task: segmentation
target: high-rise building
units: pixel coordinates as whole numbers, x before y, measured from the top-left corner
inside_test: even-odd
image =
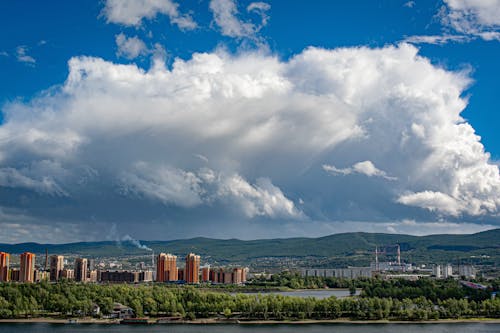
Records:
[[[62,276],[62,272],[64,268],[64,257],[61,255],[53,255],[51,256],[50,257],[50,281],[58,281]]]
[[[186,256],[185,274],[184,278],[187,283],[199,283],[199,272],[200,260],[200,256],[193,254],[195,253],[191,253]]]
[[[10,254],[4,252],[0,252],[0,282],[5,282],[9,281],[9,270]]]
[[[75,281],[84,282],[86,282],[87,278],[87,267],[88,267],[87,263],[87,259],[83,258],[79,258],[75,259],[74,271]]]
[[[210,266],[205,266],[201,268],[202,272],[202,282],[209,282],[210,280]]]
[[[451,264],[448,264],[444,266],[443,271],[442,273],[444,278],[449,278],[453,276],[453,268]]]
[[[95,259],[88,259],[88,268],[87,266],[88,272],[95,270]]]
[[[241,275],[241,281],[242,283],[246,283],[247,281],[247,275],[249,271],[249,268],[248,267],[244,267],[242,270]]]
[[[458,274],[461,278],[463,276],[466,278],[475,278],[476,274],[476,272],[475,268],[471,265],[464,265],[462,264],[458,266]]]
[[[440,265],[436,265],[434,266],[433,267],[433,273],[432,273],[435,277],[439,279],[442,278],[442,266]]]
[[[22,282],[34,282],[35,260],[35,254],[29,252],[25,252],[20,255],[20,274],[19,281]]]
[[[177,256],[170,254],[161,253],[158,255],[157,264],[156,281],[160,282],[173,281],[177,281],[178,277],[178,271],[176,263]]]

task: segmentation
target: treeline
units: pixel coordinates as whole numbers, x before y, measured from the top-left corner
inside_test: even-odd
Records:
[[[301,277],[299,274],[290,272],[281,272],[283,273],[273,275],[270,280],[262,279],[253,280],[251,285],[255,287],[269,288],[273,287],[277,288],[284,287],[292,289],[342,288],[354,290],[359,289],[363,290],[361,296],[369,297],[390,298],[395,298],[401,300],[405,298],[413,299],[420,297],[424,297],[434,302],[438,300],[455,299],[461,299],[466,298],[470,300],[479,301],[485,300],[491,297],[491,293],[500,289],[500,279],[482,283],[489,287],[484,290],[479,290],[468,288],[464,288],[456,279],[437,279],[425,278],[414,281],[399,279],[386,280],[369,278],[349,279],[330,277],[326,278],[320,277]]]
[[[339,299],[332,297],[324,299],[304,298],[265,294],[254,295],[207,291],[189,286],[173,287],[159,284],[149,285],[99,285],[64,282],[56,284],[43,283],[35,284],[0,284],[0,318],[40,317],[45,316],[58,317],[91,316],[94,304],[99,305],[102,315],[111,314],[115,302],[131,307],[138,316],[147,315],[153,317],[175,316],[187,319],[222,317],[228,318],[265,320],[328,319],[347,318],[361,320],[390,319],[405,320],[425,320],[430,319],[479,317],[500,318],[500,298],[479,301],[452,298],[434,301],[421,296],[414,298],[351,297]]]

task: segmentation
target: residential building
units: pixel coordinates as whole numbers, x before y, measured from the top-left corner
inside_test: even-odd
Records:
[[[50,277],[50,273],[49,271],[41,270],[35,270],[34,275],[34,280],[35,282],[48,281]]]
[[[10,254],[5,252],[0,252],[0,282],[5,282],[9,281],[9,268],[10,258]]]
[[[68,279],[69,280],[73,280],[75,276],[74,272],[76,272],[72,269],[63,269],[62,274],[62,278]]]
[[[443,267],[443,276],[445,279],[453,276],[453,268],[451,264],[448,264]]]
[[[20,255],[20,272],[19,281],[22,282],[34,282],[35,262],[35,254],[29,252],[25,252]]]
[[[12,268],[14,269],[10,269],[10,274],[9,281],[20,281],[20,270],[18,269]]]
[[[202,276],[202,282],[209,282],[210,280],[210,266],[205,266],[201,268]]]
[[[156,281],[161,282],[174,281],[178,281],[178,271],[176,261],[177,257],[171,254],[159,253],[157,260]]]
[[[79,258],[75,259],[74,269],[74,273],[75,281],[82,282],[86,282],[87,280],[87,270],[88,266],[87,259],[83,258]]]
[[[471,278],[475,278],[476,274],[476,272],[475,268],[471,265],[463,265],[463,264],[458,266],[458,274],[460,277]]]
[[[200,256],[193,253],[191,253],[186,256],[185,274],[184,278],[187,283],[199,283],[199,274],[200,260]]]
[[[443,275],[442,270],[442,266],[440,265],[435,265],[433,268],[433,275],[438,279],[442,278]]]
[[[51,256],[50,257],[50,281],[58,281],[62,276],[62,272],[64,268],[64,256],[60,255],[53,255]]]
[[[232,278],[232,283],[235,284],[241,284],[242,282],[243,269],[241,268],[235,268],[233,269]]]

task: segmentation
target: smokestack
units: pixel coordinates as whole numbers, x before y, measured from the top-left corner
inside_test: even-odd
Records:
[[[378,254],[378,249],[377,245],[375,250],[376,258],[376,270],[379,271],[379,267]]]

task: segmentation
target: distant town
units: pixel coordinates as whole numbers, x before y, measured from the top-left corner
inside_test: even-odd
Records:
[[[41,264],[36,264],[36,254],[29,252],[25,252],[19,255],[19,263],[11,265],[11,254],[4,252],[0,252],[0,282],[24,282],[29,283],[45,281],[56,282],[64,279],[85,283],[143,283],[156,282],[178,284],[197,284],[201,283],[222,284],[246,284],[248,278],[269,278],[271,274],[264,272],[250,272],[249,267],[212,267],[208,264],[201,265],[201,257],[193,253],[186,254],[183,267],[178,267],[178,256],[162,252],[156,256],[152,253],[150,265],[140,261],[134,269],[119,269],[122,265],[115,260],[75,257],[71,262],[62,255],[55,254],[50,256],[47,250]],[[376,247],[374,253],[374,260],[368,267],[357,267],[319,268],[309,267],[294,270],[303,277],[311,277],[352,279],[378,277],[389,279],[398,278],[412,280],[427,277],[439,279],[453,278],[470,279],[476,278],[477,270],[473,265],[467,264],[452,265],[448,264],[421,265],[417,266],[402,261],[400,246],[396,244],[391,246],[385,246],[380,249]],[[383,254],[385,259],[393,254],[393,260],[385,261],[380,261],[378,256]]]
[[[139,269],[131,270],[112,270],[98,268],[106,265],[102,262],[96,263],[95,259],[75,258],[73,263],[69,264],[63,255],[45,255],[45,263],[43,267],[36,266],[36,257],[35,253],[25,252],[19,255],[19,267],[10,267],[10,253],[0,252],[0,282],[22,282],[29,283],[45,281],[57,282],[63,279],[79,282],[125,283],[162,282],[196,284],[200,283],[243,284],[247,279],[248,268],[238,267],[211,269],[208,265],[200,267],[200,256],[193,253],[188,254],[185,258],[185,264],[183,268],[177,267],[177,256],[170,254],[161,253],[153,260],[152,267],[146,268],[144,263],[141,263]]]

